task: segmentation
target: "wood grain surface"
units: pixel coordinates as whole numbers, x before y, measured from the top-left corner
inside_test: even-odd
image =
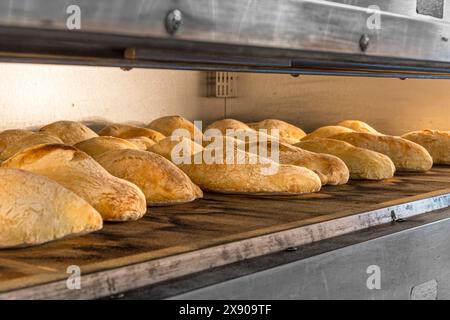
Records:
[[[168,279],[209,268],[280,250],[295,244],[310,242],[352,231],[378,223],[386,223],[391,213],[395,213],[399,217],[414,215],[448,206],[450,199],[450,167],[437,167],[425,174],[400,174],[392,179],[379,182],[351,180],[348,185],[324,187],[320,193],[298,196],[261,196],[227,195],[207,193],[204,198],[191,203],[168,207],[150,208],[146,216],[140,221],[121,223],[106,223],[103,230],[86,236],[65,239],[32,248],[0,250],[0,298],[47,298],[52,297],[93,298]],[[83,290],[67,290],[64,283],[69,275],[65,272],[70,265],[81,266]],[[375,214],[380,212],[384,215],[375,223],[361,213]],[[321,224],[319,229],[296,229],[303,226],[313,226]]]

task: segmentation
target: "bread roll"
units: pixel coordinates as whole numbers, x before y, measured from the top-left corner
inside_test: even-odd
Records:
[[[391,159],[387,156],[377,152],[366,149],[356,147],[346,142],[334,139],[321,138],[307,141],[302,141],[294,146],[313,152],[328,154],[339,157],[340,159],[344,161],[350,172],[350,179],[356,179],[378,180],[392,178],[395,172],[395,166]]]
[[[92,205],[102,216],[104,220],[115,221],[135,220],[141,218],[146,212],[146,204],[145,197],[141,190],[133,184],[113,176],[87,154],[71,146],[60,144],[48,144],[29,148],[17,154],[0,165],[5,168],[17,168],[22,169],[46,176],[72,191]]]
[[[227,137],[221,137],[224,139],[216,140],[202,151],[192,156],[190,161],[178,165],[192,180],[204,190],[225,193],[277,194],[299,194],[319,191],[321,187],[321,183],[319,178],[315,173],[308,169],[302,167],[287,165],[282,165],[271,160],[257,155],[246,152],[236,146],[235,139]],[[231,143],[230,147],[227,145]]]
[[[166,136],[171,136],[175,130],[180,129],[186,129],[190,134],[190,139],[194,141],[194,134],[201,138],[202,134],[202,131],[196,127],[192,122],[179,115],[169,116],[162,117],[152,121],[152,122],[146,127],[160,132]]]
[[[411,141],[398,137],[367,133],[351,132],[339,134],[331,137],[334,139],[345,141],[357,147],[368,149],[387,155],[393,162],[397,171],[406,171],[425,172],[432,168],[433,162],[432,158],[425,148]]]
[[[320,178],[322,185],[339,185],[346,184],[349,179],[349,170],[343,161],[337,157],[328,154],[316,153],[312,152],[284,143],[278,143],[279,157],[278,163],[300,166],[314,171]],[[253,144],[253,150],[259,153],[259,155],[266,156],[273,160],[272,155],[274,144],[270,142],[266,144],[257,144],[256,148],[254,143],[246,145],[247,151],[251,152]],[[267,148],[267,152],[265,154],[261,154],[261,147]]]
[[[364,122],[357,120],[346,120],[336,124],[339,126],[345,127],[353,130],[357,132],[367,133],[380,134],[380,133],[368,124]]]
[[[32,135],[28,135],[16,142],[8,145],[6,147],[0,155],[0,160],[5,160],[18,153],[30,147],[39,145],[43,144],[64,143],[60,139],[54,136],[49,135],[42,133],[33,133]]]
[[[328,138],[334,135],[341,133],[345,133],[354,132],[354,130],[345,127],[339,126],[326,126],[319,128],[305,136],[302,140],[302,141],[306,141],[311,140],[318,138]]]
[[[114,124],[104,127],[99,133],[100,136],[112,136],[122,138],[124,139],[140,137],[147,137],[157,142],[165,138],[165,136],[159,132],[151,129],[122,124]]]
[[[40,129],[40,132],[57,137],[64,143],[69,145],[73,145],[82,141],[90,139],[98,136],[95,132],[82,123],[70,121],[58,121],[53,123],[52,123],[45,126]]]
[[[306,134],[303,130],[295,126],[284,121],[279,120],[275,119],[267,119],[259,122],[247,123],[249,127],[255,130],[264,129],[268,130],[269,135],[270,134],[270,130],[275,129],[279,129],[279,135],[281,138],[288,139],[293,143],[300,141]]]
[[[137,185],[143,192],[149,205],[166,205],[189,202],[202,197],[203,194],[199,187],[195,185],[185,173],[172,163],[161,156],[151,152],[127,149],[110,151],[99,155],[96,159],[108,172],[115,176],[131,182]]]
[[[0,198],[0,248],[23,247],[41,244],[68,236],[85,234],[102,228],[102,219],[99,213],[83,199],[55,182],[45,177],[26,171],[15,169],[0,168]]]
[[[140,150],[146,151],[150,150],[148,149],[155,144],[157,143],[153,140],[149,138],[144,136],[141,136],[139,137],[130,138],[126,139],[126,140],[132,143],[137,146]]]
[[[203,150],[202,146],[187,138],[183,137],[170,137],[165,138],[149,148],[149,151],[156,153],[162,156],[171,161],[176,162],[181,159],[185,157],[189,157],[194,154]],[[172,159],[172,151],[175,152],[177,159]]]
[[[424,130],[420,131],[416,131],[408,133],[401,137],[414,142],[422,146],[429,152],[433,159],[433,163],[437,164],[450,165],[450,131],[428,130]]]
[[[97,156],[105,152],[113,150],[124,149],[134,149],[138,150],[139,148],[134,144],[124,139],[119,138],[115,137],[103,136],[96,137],[80,142],[73,146],[82,151],[95,158]]]

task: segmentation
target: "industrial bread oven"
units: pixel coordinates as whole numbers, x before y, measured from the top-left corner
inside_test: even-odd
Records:
[[[60,0],[0,0],[0,129],[38,129],[54,121],[67,120],[83,122],[97,133],[106,123],[124,123],[143,126],[160,117],[179,114],[192,121],[202,121],[203,128],[217,120],[231,117],[247,123],[273,118],[284,120],[308,132],[349,119],[365,121],[384,134],[395,136],[421,129],[450,130],[450,5],[443,0],[351,0],[347,1],[291,0],[226,1],[212,0]],[[113,298],[327,299],[450,299],[450,263],[449,244],[450,167],[436,164],[428,172],[396,173],[393,178],[377,181],[351,179],[345,185],[322,187],[320,192],[302,195],[257,195],[204,192],[203,198],[185,204],[149,207],[146,215],[138,221],[105,223],[102,230],[82,236],[61,239],[37,246],[0,250],[0,299]]]

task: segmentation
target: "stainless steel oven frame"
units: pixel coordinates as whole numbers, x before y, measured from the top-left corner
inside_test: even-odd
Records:
[[[377,5],[380,11],[367,7],[368,1],[273,0],[232,0],[228,1],[212,0],[70,0],[15,0],[11,1],[0,1],[0,59],[4,61],[18,61],[75,64],[119,66],[125,68],[140,67],[203,70],[244,71],[278,73],[352,75],[405,78],[448,78],[450,74],[450,25],[445,16],[438,18],[427,15],[415,14],[421,1],[399,1],[401,5],[394,5],[385,0],[369,1]],[[73,23],[78,16],[79,28]],[[435,3],[441,0],[431,0]]]

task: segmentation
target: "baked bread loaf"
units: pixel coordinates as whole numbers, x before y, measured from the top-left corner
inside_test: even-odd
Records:
[[[279,157],[278,163],[300,166],[309,169],[316,173],[320,178],[322,185],[339,185],[346,184],[349,179],[349,170],[343,161],[337,157],[327,154],[311,152],[285,143],[278,143]],[[266,144],[259,144],[251,143],[246,145],[246,151],[251,152],[256,152],[261,156],[269,157],[270,159],[275,160],[272,155],[273,148],[275,144],[269,142]],[[261,147],[266,150],[264,154],[261,153]]]
[[[380,134],[382,133],[380,133],[368,124],[364,122],[357,120],[346,120],[336,124],[339,126],[345,127],[353,130],[357,132],[367,133]]]
[[[112,136],[122,138],[124,139],[140,137],[147,137],[156,142],[161,140],[166,137],[159,132],[151,129],[122,124],[112,124],[103,128],[99,133],[100,136]]]
[[[6,149],[8,145],[12,145],[24,138],[33,134],[33,132],[25,130],[17,129],[9,129],[11,130],[6,130],[0,133],[0,161],[2,152]]]
[[[71,146],[60,144],[48,144],[29,148],[15,155],[0,165],[5,168],[16,168],[25,170],[45,176],[55,181],[84,199],[96,209],[102,216],[104,220],[115,221],[135,220],[141,218],[146,212],[146,205],[145,196],[139,188],[131,183],[113,176],[87,154]]]
[[[192,122],[181,116],[176,115],[174,116],[167,116],[156,119],[151,122],[147,127],[156,131],[160,132],[166,136],[171,136],[175,130],[180,129],[186,129],[190,135],[190,139],[194,140],[194,134],[198,136],[198,137],[202,137],[202,131],[196,127]]]
[[[54,136],[49,135],[42,133],[34,133],[25,137],[13,143],[9,144],[5,147],[3,151],[0,155],[0,160],[5,160],[18,153],[21,151],[33,146],[44,144],[63,143],[60,139]]]
[[[196,153],[203,150],[202,146],[187,138],[183,137],[170,137],[165,138],[149,148],[149,151],[156,153],[163,156],[167,159],[176,163],[185,158],[185,157],[189,158]],[[172,152],[175,152],[177,159],[172,159]]]
[[[430,130],[423,130],[421,131],[416,131],[408,133],[402,136],[402,138],[409,140],[418,144],[422,146],[429,152],[433,159],[433,163],[437,164],[450,165],[450,131]]]
[[[113,150],[124,149],[134,149],[138,150],[139,148],[134,144],[124,139],[119,138],[115,137],[102,136],[96,137],[81,142],[73,145],[78,149],[86,153],[94,158],[99,155],[105,152]]]
[[[0,143],[5,146],[13,144],[24,138],[33,134],[35,134],[31,131],[19,129],[9,129],[11,130],[6,130],[1,132],[0,135]],[[2,152],[1,148],[0,150],[0,154]]]
[[[0,206],[0,248],[24,247],[40,244],[68,236],[79,235],[102,229],[102,219],[99,213],[83,199],[55,182],[45,177],[26,171],[15,169],[0,168],[0,193],[1,197]]]
[[[172,163],[160,155],[150,152],[139,150],[122,149],[106,152],[95,158],[108,172],[115,176],[131,182],[135,184],[142,190],[145,195],[148,205],[167,205],[190,202],[197,198],[201,198],[203,194],[199,187],[195,185],[185,173]]]
[[[299,142],[295,139],[282,137],[280,136],[276,137],[270,134],[271,132],[264,133],[263,131],[258,131],[251,128],[246,124],[240,121],[233,119],[223,119],[215,122],[208,126],[205,131],[204,136],[211,137],[222,135],[227,135],[227,130],[233,130],[234,135],[229,136],[247,142],[253,142],[258,141],[260,137],[264,138],[264,141],[269,140],[269,141],[274,140],[289,144]],[[213,128],[216,132],[212,131]],[[252,141],[248,140],[252,139]]]
[[[273,119],[267,119],[259,122],[247,123],[249,127],[255,130],[264,129],[268,130],[268,134],[270,134],[270,130],[275,129],[279,129],[279,137],[290,140],[293,143],[299,142],[302,138],[306,136],[306,133],[301,129],[293,125],[281,120]]]
[[[223,119],[214,122],[208,126],[205,130],[205,132],[210,129],[216,129],[220,131],[223,135],[225,135],[227,129],[238,130],[252,130],[249,126],[242,122],[238,120],[232,119]]]
[[[319,128],[312,132],[306,135],[302,140],[302,141],[306,141],[311,140],[318,138],[328,138],[334,135],[341,133],[345,133],[354,132],[354,130],[345,127],[339,126],[325,126]]]
[[[45,126],[40,129],[40,132],[57,137],[64,143],[69,145],[73,145],[82,141],[90,139],[98,136],[95,132],[82,123],[71,121],[58,121],[53,123],[52,123]]]
[[[393,162],[397,171],[402,171],[425,172],[432,168],[433,162],[432,158],[425,148],[413,142],[399,137],[382,135],[367,133],[352,132],[348,133],[343,133],[332,136],[333,139],[345,141],[357,147],[368,149],[387,155]]]
[[[299,148],[313,152],[333,155],[338,157],[344,161],[350,172],[350,179],[356,179],[379,180],[392,178],[395,172],[395,165],[389,157],[383,154],[363,148],[356,147],[344,141],[325,138],[319,138],[313,140],[298,142],[300,143],[293,145]]]
[[[146,151],[150,150],[148,149],[155,144],[157,143],[153,140],[149,138],[144,136],[139,136],[141,137],[137,137],[125,139],[126,140],[132,143],[137,146],[140,150]]]
[[[321,187],[320,179],[315,173],[308,169],[301,167],[290,165],[283,165],[262,157],[244,151],[233,146],[230,150],[222,148],[216,148],[217,144],[212,147],[206,147],[202,152],[192,156],[190,163],[177,164],[192,180],[196,184],[204,190],[223,193],[275,194],[299,194],[319,191]],[[225,136],[224,139],[232,139]]]

